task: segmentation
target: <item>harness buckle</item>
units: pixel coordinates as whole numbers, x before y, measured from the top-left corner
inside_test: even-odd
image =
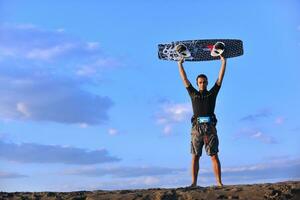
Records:
[[[197,117],[197,122],[200,123],[210,123],[211,121],[211,117]]]

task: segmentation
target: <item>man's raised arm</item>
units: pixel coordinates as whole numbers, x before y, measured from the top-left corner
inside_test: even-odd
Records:
[[[181,58],[178,62],[178,65],[181,78],[183,81],[185,87],[188,87],[190,84],[189,80],[188,80],[184,69],[182,63],[183,65],[184,59],[185,58]]]
[[[217,83],[218,86],[221,86],[225,72],[226,68],[226,62],[227,62],[225,58],[222,56],[220,56],[220,58],[222,62],[221,67],[220,69],[218,78]]]

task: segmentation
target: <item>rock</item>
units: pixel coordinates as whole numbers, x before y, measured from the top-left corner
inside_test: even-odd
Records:
[[[106,191],[102,190],[92,191],[62,192],[9,192],[11,193],[4,192],[0,192],[0,199],[7,200],[23,199],[48,200],[63,200],[67,199],[78,200],[130,200],[186,200],[194,200],[237,199],[249,199],[262,200],[271,199],[275,200],[280,199],[300,199],[300,181],[289,181],[287,182],[273,183],[246,185],[227,185],[222,188],[214,187],[197,187],[193,188],[187,187],[175,188],[171,189],[159,188],[132,190],[126,190]]]

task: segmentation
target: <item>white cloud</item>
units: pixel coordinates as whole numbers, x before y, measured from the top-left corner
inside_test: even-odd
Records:
[[[222,179],[225,184],[241,184],[265,182],[269,182],[273,180],[281,181],[282,180],[295,180],[300,178],[300,171],[298,170],[300,166],[300,158],[295,158],[293,159],[278,159],[268,160],[267,162],[247,165],[227,167],[222,167]],[[90,190],[105,189],[110,190],[119,189],[117,190],[124,189],[150,188],[159,187],[184,187],[190,184],[191,179],[190,174],[190,170],[185,169],[174,173],[161,175],[151,175],[146,173],[144,176],[114,176],[113,178],[109,177],[106,179],[102,177],[100,183],[97,180],[97,184],[87,186],[86,184],[77,187],[77,190],[81,190],[86,187]],[[212,168],[206,169],[202,167],[199,173],[198,181],[201,186],[210,186],[216,183]],[[110,168],[103,169],[98,171],[103,173],[97,174],[97,168],[88,167],[85,173],[92,172],[89,176],[93,175],[98,177],[103,176],[106,171],[106,175],[113,174],[115,170],[110,170]],[[86,170],[71,170],[69,174],[79,175],[85,171]],[[143,171],[138,167],[131,167],[131,170]],[[123,170],[121,166],[115,169]],[[124,171],[127,171],[126,166]]]
[[[66,32],[65,31],[65,29],[64,28],[60,28],[55,30],[60,33]]]
[[[262,132],[258,131],[258,132],[252,134],[254,135],[251,135],[251,137],[256,138],[262,137],[263,133],[262,135]]]
[[[71,50],[75,47],[73,44],[62,44],[58,45],[46,48],[35,48],[28,52],[25,56],[29,59],[45,60],[49,60],[62,55],[67,52]]]
[[[246,137],[252,139],[257,140],[261,142],[269,144],[273,144],[277,143],[277,140],[273,137],[268,134],[267,134],[260,130],[255,128],[241,128],[240,131],[239,129],[235,135],[237,139],[242,137]]]
[[[294,159],[285,159],[269,160],[268,162],[256,164],[254,165],[235,167],[227,168],[223,168],[222,171],[226,177],[227,176],[237,175],[239,176],[248,175],[249,177],[256,178],[260,177],[265,178],[273,178],[271,177],[277,178],[281,176],[283,178],[300,178],[300,171],[298,170],[300,166],[300,161],[299,157]]]
[[[50,145],[46,145],[31,143],[24,143],[18,144],[12,143],[8,143],[0,140],[0,159],[10,161],[21,163],[52,163],[75,164],[84,165],[114,162],[120,161],[120,159],[116,157],[109,155],[106,149],[89,151],[89,150],[68,146]]]
[[[173,104],[165,105],[164,107],[164,111],[165,117],[169,117],[168,121],[179,122],[180,122],[187,119],[186,118],[190,115],[192,111],[191,109],[191,105],[188,103],[184,103],[186,104]]]
[[[97,42],[89,42],[87,43],[87,47],[89,50],[93,50],[99,48],[99,43]]]
[[[96,70],[100,74],[102,69],[107,69],[122,66],[121,62],[113,57],[104,55],[104,51],[98,47],[100,47],[99,42],[95,41],[91,42],[82,41],[80,38],[76,38],[69,35],[62,29],[50,30],[44,30],[32,25],[11,25],[7,24],[5,25],[0,25],[0,30],[1,34],[0,41],[0,51],[1,59],[16,59],[31,62],[37,61],[42,62],[43,69],[50,69],[45,67],[45,65],[49,65],[49,60],[51,64],[56,63],[61,68],[63,64],[64,69],[64,73],[68,66],[69,72],[78,73],[81,75],[83,68],[87,66]],[[30,62],[28,65],[32,65]]]
[[[1,64],[0,73],[0,113],[1,120],[23,120],[50,121],[62,123],[66,123],[79,124],[83,128],[89,125],[102,124],[108,120],[108,111],[113,104],[109,97],[97,95],[83,89],[90,84],[96,84],[92,78],[97,78],[97,74],[108,68],[119,66],[114,58],[104,56],[99,47],[98,42],[86,42],[68,35],[64,32],[56,30],[43,30],[33,25],[7,25],[0,25],[1,38],[0,36],[0,59]],[[76,75],[76,72],[88,63],[93,63],[91,70],[82,71],[81,75],[89,74],[88,78]]]
[[[146,177],[140,177],[125,179],[124,178],[110,181],[106,181],[102,182],[100,184],[96,184],[90,188],[93,190],[106,189],[111,190],[130,189],[138,189],[138,188],[142,189],[161,186],[161,178],[149,176],[144,176]]]
[[[108,130],[108,134],[114,136],[119,134],[119,131],[117,129],[111,128],[109,129]]]
[[[261,163],[247,165],[241,166],[234,166],[230,167],[222,166],[222,178],[224,183],[229,182],[236,184],[253,182],[255,183],[264,182],[268,182],[271,180],[295,180],[300,178],[300,170],[299,172],[300,164],[300,158],[295,158],[291,159],[269,159],[268,161]],[[214,178],[213,171],[204,169],[201,174],[210,179],[212,179],[212,183],[214,182]]]
[[[105,69],[112,68],[114,68],[122,66],[122,64],[116,60],[111,58],[99,58],[91,63],[87,64],[81,66],[77,69],[76,74],[80,76],[87,76],[87,77],[96,75],[97,74]]]
[[[76,169],[69,169],[64,171],[63,174],[70,175],[78,175],[83,176],[98,177],[109,176],[114,178],[118,178],[139,177],[150,177],[148,176],[154,177],[168,175],[174,174],[187,171],[185,170],[187,169],[177,168],[158,167],[152,166],[131,167],[125,166],[121,166],[123,167],[105,167],[101,168],[97,167],[83,167]],[[149,183],[152,180],[148,180]]]
[[[30,113],[28,107],[24,104],[26,103],[21,102],[18,102],[16,108],[17,106],[17,111],[18,111],[24,115],[26,117],[30,117],[31,114]]]
[[[258,164],[259,165],[242,166],[238,167],[224,168],[222,170],[223,173],[232,173],[239,172],[252,171],[266,169],[267,167],[266,165]]]
[[[143,184],[148,185],[158,184],[160,181],[160,179],[156,177],[147,177],[143,180]]]
[[[172,182],[168,179],[159,177],[148,176],[144,176],[146,177],[125,178],[104,180],[98,181],[91,183],[87,183],[75,182],[64,184],[64,186],[60,185],[60,187],[54,186],[48,189],[43,189],[45,190],[49,190],[60,191],[64,192],[69,191],[90,190],[88,191],[95,190],[112,190],[139,189],[143,189],[157,187],[161,187],[166,182]],[[175,181],[172,181],[173,185]]]
[[[8,77],[2,80],[0,74],[0,89],[2,98],[0,100],[0,118],[4,119],[19,120],[49,121],[70,124],[78,124],[83,123],[90,125],[102,124],[108,120],[108,110],[113,104],[109,97],[104,97],[90,93],[81,89],[80,84],[73,80],[72,79],[40,75],[34,75],[30,81],[20,81],[20,78]],[[15,76],[26,76],[26,73],[20,75],[16,74]]]
[[[163,102],[160,106],[160,110],[157,112],[156,117],[156,123],[162,126],[163,126],[163,132],[166,136],[171,134],[173,130],[175,125],[184,121],[189,120],[192,115],[192,111],[191,104],[187,103],[179,103]]]
[[[157,123],[160,124],[164,124],[168,122],[168,120],[166,118],[162,117],[157,117],[156,120]]]
[[[28,177],[28,176],[17,173],[8,172],[0,171],[0,179],[6,179],[19,178],[23,178]]]
[[[250,122],[256,121],[262,118],[267,118],[271,116],[272,115],[272,111],[269,109],[263,109],[257,112],[258,113],[250,114],[248,115],[243,117],[242,119],[241,117],[241,121],[252,121]]]
[[[165,188],[184,187],[189,185],[191,180],[190,173],[190,169],[184,169],[164,168],[166,173],[158,167],[128,167],[129,166],[109,167],[83,166],[79,168],[71,168],[58,173],[60,177],[63,175],[83,176],[82,181],[68,182],[67,179],[63,179],[60,186],[54,185],[40,186],[44,190],[48,190],[51,186],[51,190],[60,191],[89,190],[110,190],[158,188],[156,187]],[[222,179],[225,184],[238,184],[261,183],[286,180],[296,180],[300,178],[300,173],[299,169],[300,165],[300,158],[282,158],[272,159],[268,158],[268,160],[262,163],[237,166],[222,166]],[[204,186],[210,186],[215,184],[215,177],[211,168],[208,169],[201,167],[198,179],[199,185]],[[147,172],[144,168],[148,168]]]
[[[80,76],[92,76],[97,73],[97,72],[96,68],[95,68],[91,66],[85,66],[77,70],[76,74]]]
[[[87,128],[89,125],[86,123],[79,123],[79,127],[82,128]]]

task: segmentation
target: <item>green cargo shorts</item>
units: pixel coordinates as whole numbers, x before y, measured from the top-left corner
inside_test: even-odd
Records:
[[[205,148],[207,155],[211,156],[215,155],[220,151],[218,150],[219,142],[216,128],[214,125],[205,123],[201,124],[196,123],[198,124],[193,125],[191,132],[191,153],[200,156],[202,155],[202,149],[205,144]]]

